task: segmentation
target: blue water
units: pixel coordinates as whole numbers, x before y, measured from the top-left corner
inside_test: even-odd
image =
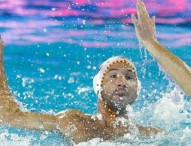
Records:
[[[89,29],[83,31],[94,31],[98,28],[103,31],[109,31],[114,34],[119,35],[121,34],[119,32],[125,33],[125,38],[113,37],[108,36],[108,40],[103,36],[99,36],[100,40],[105,39],[109,42],[114,43],[114,47],[90,47],[86,48],[81,45],[61,42],[32,44],[28,45],[8,44],[5,49],[5,67],[9,85],[16,99],[21,102],[26,109],[34,112],[51,113],[53,114],[66,109],[79,109],[86,113],[91,114],[96,113],[97,107],[97,98],[92,87],[92,79],[97,72],[100,64],[109,57],[119,55],[123,55],[132,60],[137,68],[138,75],[142,85],[142,89],[141,94],[137,100],[133,105],[134,112],[138,114],[137,120],[138,122],[143,121],[143,125],[146,124],[156,125],[169,130],[173,133],[174,130],[181,132],[183,136],[185,128],[190,128],[191,122],[189,108],[190,102],[188,98],[180,93],[178,88],[174,89],[174,83],[159,68],[155,60],[150,56],[147,51],[146,55],[144,49],[140,50],[134,32],[133,26],[125,26],[129,30],[124,32],[120,30],[122,24],[113,25],[108,23],[109,27],[101,26],[89,26]],[[53,145],[65,145],[69,142],[64,142],[59,134],[53,133],[41,133],[24,130],[20,130],[9,128],[8,135],[17,135],[21,146],[24,140],[26,145],[45,145],[49,143]],[[176,41],[175,39],[166,39],[159,35],[159,40],[174,53],[191,66],[190,56],[191,52],[187,43],[179,47],[174,45]],[[174,113],[170,113],[169,117],[172,116],[178,119],[184,115],[187,115],[174,126],[171,125],[171,118],[163,117],[165,119],[156,118],[154,112],[154,107],[159,108],[161,105],[160,100],[166,100],[167,105],[175,105],[178,107],[173,110],[178,110],[178,115],[174,115]],[[172,145],[180,143],[176,139],[178,139],[170,137],[164,140],[164,138],[135,141],[124,140],[119,143],[126,144],[144,144],[148,142],[152,144],[167,144]],[[187,33],[187,31],[191,31],[186,27],[162,26],[157,26],[158,30],[161,34],[168,32],[169,37],[173,32],[178,38],[179,32]],[[86,36],[80,36],[72,39],[86,40]],[[126,42],[128,46],[115,46],[115,44]],[[6,143],[13,141],[2,136]],[[7,132],[7,127],[2,127],[2,133]],[[97,35],[91,34],[91,37],[96,39]],[[175,27],[178,31],[173,31]],[[168,97],[166,93],[171,93]],[[63,30],[68,31],[67,29],[62,28]],[[182,142],[184,146],[187,143]],[[162,122],[166,119],[166,123]],[[157,111],[159,116],[161,114]],[[115,142],[111,143],[109,144],[115,144]],[[46,137],[43,139],[40,137]]]
[[[129,113],[129,117],[137,123],[144,125],[150,125],[157,126],[169,131],[168,135],[160,135],[150,138],[146,138],[131,136],[120,138],[114,141],[102,142],[94,141],[80,145],[165,145],[191,145],[190,139],[191,137],[191,118],[190,116],[191,108],[190,98],[184,95],[176,85],[160,68],[155,60],[144,49],[140,49],[135,34],[133,25],[112,19],[112,21],[104,18],[102,22],[93,22],[85,17],[61,17],[53,17],[43,11],[54,8],[50,4],[58,8],[58,4],[45,3],[43,8],[34,3],[34,7],[29,7],[30,3],[24,4],[18,3],[20,9],[12,11],[6,8],[6,13],[1,15],[0,20],[0,31],[6,43],[5,52],[5,69],[11,90],[14,95],[16,100],[22,104],[24,108],[33,112],[47,113],[54,114],[63,110],[70,109],[77,109],[89,114],[94,114],[97,110],[97,98],[92,87],[92,79],[97,72],[100,64],[111,56],[123,55],[133,61],[137,69],[138,76],[142,84],[141,94],[140,95],[130,109]],[[186,17],[183,25],[177,25],[157,24],[157,38],[163,45],[191,66],[191,29]],[[0,145],[19,145],[29,146],[38,145],[42,146],[53,145],[71,145],[69,140],[63,139],[63,136],[56,133],[41,132],[12,128],[0,126]],[[176,20],[174,14],[171,21]],[[20,14],[24,9],[26,13]],[[33,14],[35,11],[34,15],[27,16],[27,14]],[[182,16],[187,13],[181,13]]]

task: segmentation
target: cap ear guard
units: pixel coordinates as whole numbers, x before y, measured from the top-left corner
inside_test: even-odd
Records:
[[[94,78],[93,81],[93,85],[94,91],[98,96],[100,99],[101,97],[100,91],[101,89],[100,90],[101,86],[99,80],[100,82],[99,75],[98,73]]]
[[[141,83],[139,79],[137,78],[138,85],[137,90],[137,97],[139,97],[141,90]]]

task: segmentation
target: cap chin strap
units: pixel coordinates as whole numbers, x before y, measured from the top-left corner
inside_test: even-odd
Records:
[[[104,103],[104,108],[108,111],[109,115],[109,119],[111,120],[115,120],[116,118],[116,114],[110,107],[109,108],[105,102]]]

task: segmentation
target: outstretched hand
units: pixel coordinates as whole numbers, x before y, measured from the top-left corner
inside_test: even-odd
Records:
[[[132,14],[132,19],[134,24],[137,37],[141,45],[142,44],[144,47],[145,43],[146,43],[151,40],[156,38],[155,21],[155,17],[150,18],[148,13],[144,4],[141,0],[137,0],[137,12],[138,20],[135,15],[136,14]]]

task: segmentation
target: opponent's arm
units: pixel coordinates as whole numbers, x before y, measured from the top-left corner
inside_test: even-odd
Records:
[[[133,24],[134,22],[137,37],[140,42],[150,53],[159,63],[166,71],[176,82],[182,89],[187,95],[191,97],[191,71],[187,64],[180,59],[165,48],[156,40],[155,35],[155,26],[154,17],[152,18],[149,17],[148,13],[144,4],[141,0],[138,0],[137,5],[137,12],[138,18],[137,20],[134,14],[132,16]]]
[[[2,38],[0,38],[0,124],[3,124],[19,128],[24,128],[38,130],[46,130],[51,131],[56,129],[57,119],[56,121],[56,116],[52,115],[27,112],[25,112],[21,111],[18,105],[15,101],[13,96],[10,91],[8,86],[6,76],[5,74],[3,60],[4,62],[4,42]]]

